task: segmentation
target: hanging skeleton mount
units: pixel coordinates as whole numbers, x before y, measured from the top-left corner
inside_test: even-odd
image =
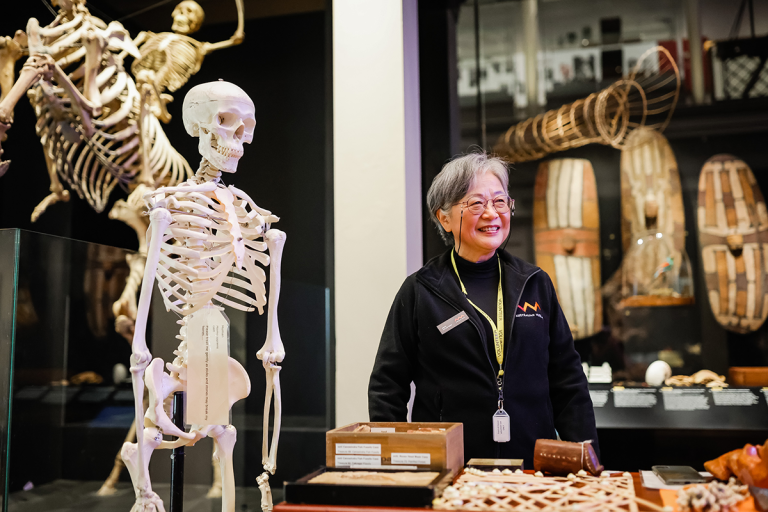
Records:
[[[277,320],[281,259],[286,234],[270,227],[278,218],[259,206],[243,191],[220,183],[221,172],[235,173],[244,145],[251,142],[255,125],[254,106],[249,97],[236,85],[220,81],[200,85],[190,90],[183,103],[183,119],[187,133],[200,138],[201,166],[194,177],[175,187],[161,187],[145,196],[150,215],[146,269],[142,283],[131,359],[136,413],[137,443],[125,443],[122,453],[137,492],[133,512],[162,510],[162,503],[151,487],[148,470],[149,459],[154,449],[190,445],[207,436],[215,441],[214,457],[220,465],[222,481],[222,510],[229,512],[235,511],[235,493],[232,455],[237,433],[232,425],[213,424],[206,425],[190,419],[195,400],[190,400],[186,418],[192,425],[190,432],[182,431],[173,424],[163,404],[176,391],[190,392],[200,384],[193,369],[193,348],[201,339],[200,318],[224,318],[217,312],[225,306],[247,311],[267,309],[267,339],[257,354],[266,371],[265,424],[269,421],[270,404],[274,395],[274,423],[271,447],[268,442],[268,423],[264,429],[263,456],[264,473],[258,478],[264,512],[272,509],[268,477],[275,472],[281,413],[279,366],[285,355]],[[159,358],[152,359],[145,338],[151,290],[156,278],[166,309],[180,316],[180,343],[173,362],[166,364]],[[232,405],[250,393],[250,379],[239,362],[227,356],[224,419]],[[148,409],[144,411],[142,399],[145,382],[149,395]],[[162,442],[162,434],[177,436],[176,442]],[[268,301],[265,287],[267,266],[270,280]],[[207,404],[208,390],[206,377],[205,398]]]

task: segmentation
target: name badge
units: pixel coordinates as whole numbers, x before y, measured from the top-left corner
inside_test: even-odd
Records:
[[[442,323],[437,326],[437,327],[441,334],[444,334],[469,319],[467,315],[463,310],[461,312]]]
[[[493,415],[493,441],[501,443],[510,441],[510,418],[504,409],[500,409]]]

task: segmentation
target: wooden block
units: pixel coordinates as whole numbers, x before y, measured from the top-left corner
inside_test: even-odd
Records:
[[[709,226],[713,227],[717,225],[715,208],[714,185],[714,178],[712,172],[707,172],[705,175],[705,198],[706,226]]]
[[[743,192],[745,201],[750,211],[756,207],[756,203],[754,195],[752,190],[752,186],[749,182],[749,179],[747,175],[749,168],[739,167],[738,172],[739,178]]]
[[[747,290],[738,290],[736,293],[736,315],[741,318],[745,315],[747,307]]]
[[[337,465],[337,460],[347,462],[359,455],[361,464],[367,461],[372,465],[416,465],[419,469],[446,470],[456,473],[464,467],[463,425],[459,423],[447,423],[366,422],[351,424],[326,432],[326,467],[340,467],[345,464]],[[407,433],[419,429],[439,429],[426,433]],[[361,426],[368,426],[373,431],[367,432],[354,432]],[[378,463],[373,462],[378,458]]]
[[[728,276],[726,258],[724,251],[718,251],[716,254],[716,265],[718,277],[718,284],[720,300],[719,310],[722,312],[728,311],[728,305],[729,301],[728,292]]]

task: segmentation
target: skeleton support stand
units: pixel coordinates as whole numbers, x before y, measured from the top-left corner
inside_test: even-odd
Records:
[[[170,512],[183,512],[184,480],[184,466],[185,448],[183,445],[173,449],[171,457],[172,461],[171,489],[170,508]],[[180,391],[173,394],[173,422],[181,430],[185,429],[184,420],[184,393]]]

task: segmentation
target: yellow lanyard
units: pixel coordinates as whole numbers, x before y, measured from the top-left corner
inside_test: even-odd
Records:
[[[495,324],[491,318],[468,298],[467,292],[462,282],[458,272],[454,257],[454,251],[451,251],[451,260],[462,290],[468,301],[489,323],[492,329],[494,340],[494,345],[496,357],[499,367],[499,371],[498,376],[501,377],[504,373],[502,366],[503,360],[504,330],[504,317],[503,296],[502,291],[500,259],[498,260],[500,277],[498,288],[497,303],[497,320]]]

